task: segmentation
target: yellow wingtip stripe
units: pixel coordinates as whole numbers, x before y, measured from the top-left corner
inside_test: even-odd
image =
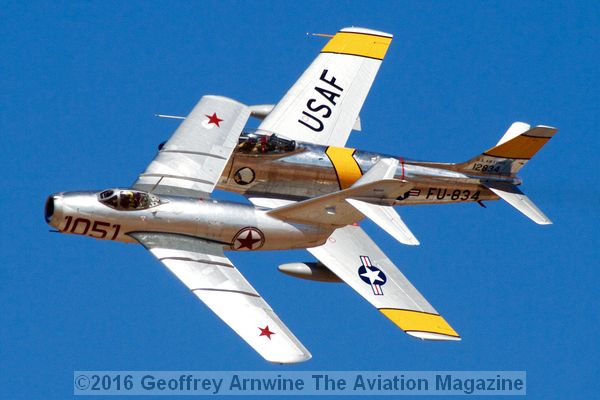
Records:
[[[340,185],[340,189],[344,189],[348,188],[362,176],[361,170],[353,156],[355,149],[334,147],[330,146],[326,151],[326,154],[331,161],[337,176]]]
[[[446,322],[444,318],[439,315],[410,310],[389,309],[383,308],[378,310],[382,313],[395,324],[405,331],[416,331],[440,334],[456,337],[460,337],[456,331]]]
[[[325,46],[321,52],[324,53],[333,53],[354,55],[382,60],[386,53],[391,42],[392,38],[363,33],[345,32],[338,32]]]

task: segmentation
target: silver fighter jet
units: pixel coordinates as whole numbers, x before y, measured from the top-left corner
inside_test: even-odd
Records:
[[[393,200],[392,205],[406,205],[475,202],[483,205],[483,201],[503,199],[538,224],[551,224],[550,220],[516,187],[522,183],[516,174],[558,130],[547,126],[532,126],[515,121],[494,147],[462,163],[448,163],[415,161],[396,156],[344,147],[352,130],[360,130],[359,113],[392,39],[392,34],[367,29],[351,27],[342,29],[331,38],[311,65],[276,105],[251,106],[252,115],[263,120],[257,130],[244,132],[218,184],[219,189],[242,193],[254,203],[263,206],[271,206],[279,204],[275,199],[295,201],[321,195],[348,188],[382,159],[394,158],[400,161],[393,177],[411,183],[411,188]],[[360,211],[404,244],[419,244],[394,210],[359,205]],[[396,225],[403,229],[393,229],[388,222],[392,214]]]
[[[278,212],[276,208],[352,189],[380,167],[383,160],[396,160],[385,177],[406,185],[397,196],[380,191],[380,202],[353,197],[345,199],[347,203],[403,244],[418,246],[419,242],[392,206],[476,202],[483,206],[485,201],[503,199],[537,224],[551,224],[550,220],[519,188],[522,182],[517,173],[550,139],[558,130],[548,126],[533,126],[519,122],[513,123],[495,146],[461,163],[425,162],[345,147],[352,130],[361,130],[360,111],[392,39],[393,35],[368,29],[351,27],[342,29],[330,39],[310,66],[277,104],[251,107],[253,116],[263,120],[255,132],[244,132],[219,182],[218,188],[244,194],[253,204]],[[404,282],[405,278],[359,225],[354,225],[337,228],[323,245],[307,249],[319,262],[302,262],[280,265],[280,271],[294,277],[322,281],[344,281],[407,333],[425,339],[458,339],[458,335],[436,312],[415,303],[408,306],[399,299],[396,289],[388,290],[389,282]],[[380,271],[373,278],[368,271]]]
[[[327,242],[334,244],[334,237],[340,237],[340,243],[356,241],[362,244],[339,255],[339,260],[347,263],[347,268],[336,270],[334,275],[320,264],[311,269],[332,281],[338,276],[347,282],[404,330],[415,337],[437,340],[459,340],[458,335],[376,246],[366,253],[358,250],[370,239],[361,237],[361,230],[353,235],[354,224],[364,218],[359,209],[368,204],[386,204],[411,188],[409,183],[392,177],[399,161],[392,159],[383,159],[349,188],[322,196],[269,209],[244,204],[216,201],[209,197],[239,141],[240,134],[250,114],[249,108],[233,100],[216,96],[204,96],[131,188],[111,188],[106,190],[59,193],[49,196],[45,206],[45,221],[62,233],[84,235],[99,239],[141,243],[146,248],[227,324],[268,361],[280,363],[294,363],[309,359],[311,355],[225,255],[224,251],[242,251],[313,248],[327,257],[328,251],[320,249]]]
[[[395,197],[390,193],[380,193],[380,202],[347,197],[346,202],[365,217],[370,219],[403,244],[418,245],[419,241],[403,221],[393,206],[474,202],[484,206],[484,201],[503,199],[537,224],[551,224],[549,220],[519,188],[521,180],[516,173],[557,133],[555,128],[515,122],[494,146],[462,163],[425,162],[345,147],[352,130],[361,130],[360,111],[392,39],[392,34],[361,28],[343,28],[330,39],[313,62],[277,104],[251,106],[252,115],[263,120],[256,130],[244,132],[216,188],[241,193],[257,206],[272,209],[353,188],[380,167],[382,160],[397,160],[386,177],[405,183],[405,189]],[[400,304],[387,289],[390,281],[400,282],[399,271],[362,229],[356,224],[338,228],[323,245],[307,249],[319,262],[299,262],[279,266],[280,271],[294,277],[322,281],[344,281],[397,325],[410,334],[425,339],[458,339],[457,335],[436,312],[414,304],[409,307]],[[375,267],[380,272],[373,280],[367,275]]]

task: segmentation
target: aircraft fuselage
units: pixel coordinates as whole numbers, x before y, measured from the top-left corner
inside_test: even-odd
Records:
[[[332,228],[301,224],[288,223],[269,216],[267,212],[248,205],[215,200],[163,195],[159,196],[131,189],[111,189],[103,191],[67,192],[50,195],[46,203],[45,218],[48,223],[62,233],[82,235],[100,239],[138,243],[128,234],[134,232],[158,232],[189,236],[223,244],[224,250],[272,250],[313,247],[322,244],[332,232]],[[150,196],[156,201],[150,202],[140,202],[132,196]],[[106,197],[102,194],[111,192]]]
[[[272,197],[298,200],[331,193],[349,187],[382,158],[394,158],[400,161],[394,178],[411,182],[415,186],[397,199],[394,205],[411,205],[486,201],[499,199],[494,193],[480,184],[482,176],[475,174],[471,175],[458,171],[454,164],[415,161],[379,153],[290,141],[276,137],[245,133],[240,137],[240,142],[222,176],[217,187],[224,190],[241,193],[251,197]],[[493,179],[516,183],[516,179],[512,178],[485,176],[487,180]]]

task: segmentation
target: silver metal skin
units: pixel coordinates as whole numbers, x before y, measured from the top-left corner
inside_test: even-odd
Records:
[[[57,193],[49,197],[46,204],[46,222],[60,232],[65,233],[84,235],[100,239],[137,243],[129,234],[133,232],[159,232],[185,235],[223,244],[224,250],[271,250],[301,248],[317,246],[323,243],[331,233],[331,229],[295,223],[288,223],[271,217],[264,211],[249,205],[206,199],[197,199],[175,196],[151,196],[159,198],[160,204],[139,210],[122,210],[113,208],[101,202],[99,198],[101,191]],[[255,239],[262,239],[245,247],[235,243],[237,234],[247,228],[253,229]],[[122,191],[131,192],[131,189],[110,189],[115,192]]]
[[[251,132],[246,132],[241,135],[239,144],[232,156],[217,186],[219,189],[241,193],[249,197],[271,197],[284,199],[299,200],[335,192],[341,188],[334,165],[326,153],[329,147],[293,141],[286,146],[268,146],[270,136]],[[399,158],[400,162],[394,177],[401,180],[405,180],[414,185],[412,190],[396,199],[394,205],[411,205],[468,202],[499,200],[498,196],[481,184],[481,180],[506,182],[513,185],[521,183],[519,179],[514,177],[470,175],[457,171],[456,164],[415,161],[379,153],[356,150],[353,155],[363,174],[380,160],[386,158]],[[248,140],[253,140],[253,144],[248,144]]]

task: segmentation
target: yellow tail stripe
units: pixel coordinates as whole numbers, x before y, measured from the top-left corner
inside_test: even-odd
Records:
[[[486,155],[497,157],[517,159],[530,159],[545,145],[550,138],[548,137],[538,137],[521,135],[507,142],[493,148],[485,152]]]
[[[355,149],[349,148],[327,147],[326,153],[331,161],[336,173],[340,185],[340,189],[345,189],[349,187],[361,177],[362,173],[358,164],[353,156]]]
[[[382,308],[380,311],[388,318],[403,330],[406,331],[414,331],[436,333],[456,337],[460,337],[456,331],[439,315],[409,310],[390,309]]]
[[[361,33],[345,32],[338,32],[325,46],[321,52],[324,53],[333,53],[354,55],[382,60],[384,57],[391,42],[392,38],[380,36]]]

